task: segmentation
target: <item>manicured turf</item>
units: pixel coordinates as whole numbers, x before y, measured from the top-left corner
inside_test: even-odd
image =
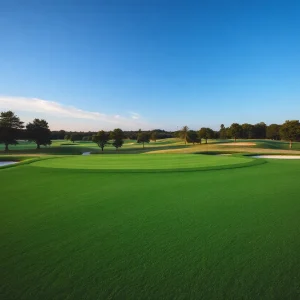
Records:
[[[144,173],[100,173],[69,169],[43,168],[26,165],[0,170],[1,199],[0,204],[0,227],[1,295],[4,300],[17,299],[36,300],[47,299],[210,299],[299,299],[300,235],[299,217],[300,213],[300,161],[271,161],[266,164],[242,168],[197,172]],[[151,159],[146,155],[140,155],[145,159]]]
[[[161,154],[153,155],[149,154],[146,158],[145,155],[130,155],[132,154],[125,155],[110,154],[106,155],[74,156],[58,158],[35,162],[32,166],[55,168],[80,169],[116,170],[127,170],[129,171],[138,170],[191,170],[213,167],[217,167],[246,164],[252,163],[255,159],[243,157],[238,157],[210,155],[190,154],[165,155]]]

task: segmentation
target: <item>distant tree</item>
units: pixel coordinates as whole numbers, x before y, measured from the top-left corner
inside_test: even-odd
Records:
[[[68,134],[67,133],[64,137],[64,140],[70,140],[71,136]]]
[[[201,139],[202,139],[202,138],[206,140],[206,144],[207,144],[207,140],[210,139],[214,138],[214,131],[212,129],[203,127],[199,130],[199,134],[198,134]]]
[[[300,139],[300,125],[299,120],[288,120],[281,126],[280,131],[280,136],[285,140],[289,140],[290,142],[290,146],[289,144],[290,150],[292,147],[292,142],[297,140]]]
[[[154,141],[155,143],[157,139],[157,135],[156,131],[152,131],[151,133],[150,140]]]
[[[266,133],[267,127],[265,123],[263,122],[261,122],[254,125],[254,137],[258,139],[265,139],[266,137]]]
[[[110,138],[113,140],[112,144],[116,149],[117,150],[122,147],[122,146],[124,142],[124,133],[121,129],[117,128],[118,129],[114,129],[110,134]]]
[[[232,136],[230,127],[226,127],[226,135],[227,139],[228,139],[232,138]]]
[[[173,135],[175,138],[181,138],[181,131],[178,130],[174,132]]]
[[[70,137],[70,141],[74,142],[73,143],[78,140],[79,140],[79,136],[76,134],[71,134]]]
[[[250,124],[246,123],[245,123],[241,125],[242,127],[241,137],[247,139],[252,139],[254,136],[254,126]]]
[[[97,134],[92,136],[92,141],[96,143],[101,149],[103,151],[104,151],[104,147],[108,144],[109,140],[109,134],[105,132],[102,130],[97,133]]]
[[[137,138],[137,143],[142,143],[144,149],[144,144],[147,143],[151,142],[150,141],[150,134],[146,132],[142,132],[141,129],[138,133]]]
[[[227,138],[226,129],[224,125],[225,124],[221,124],[220,129],[220,136],[219,134],[220,138],[221,139],[226,139]]]
[[[14,145],[18,144],[17,140],[20,136],[21,132],[21,130],[24,126],[17,115],[11,111],[7,111],[5,112],[1,112],[0,117],[0,143],[4,143],[5,145],[5,151],[9,150],[8,146],[10,145]]]
[[[180,131],[180,138],[184,140],[185,144],[187,143],[188,133],[189,129],[188,126],[183,126],[181,130]]]
[[[200,129],[198,132],[197,130],[197,135],[198,143],[201,144],[202,144],[202,132]]]
[[[189,130],[188,133],[188,138],[187,136],[188,142],[189,142],[194,144],[199,142],[199,140],[197,132],[193,130]]]
[[[43,119],[34,119],[32,123],[29,123],[26,125],[27,135],[28,140],[35,142],[37,146],[37,150],[38,148],[39,150],[41,145],[48,146],[46,145],[51,145],[51,132],[48,125],[47,121]]]
[[[276,124],[272,124],[268,126],[267,125],[266,133],[266,137],[267,139],[278,140],[280,139],[280,125]]]
[[[237,123],[233,123],[230,127],[230,132],[232,136],[235,140],[236,143],[236,139],[241,137],[242,133],[242,127],[241,125]]]
[[[59,130],[58,135],[57,133],[57,138],[60,139],[64,139],[64,137],[66,134],[65,130]]]

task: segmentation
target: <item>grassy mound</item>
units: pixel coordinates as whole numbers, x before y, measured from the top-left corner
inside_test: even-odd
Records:
[[[130,154],[126,155],[118,154],[111,155],[92,155],[87,157],[79,156],[71,156],[51,159],[44,161],[39,161],[32,164],[32,166],[49,168],[72,169],[110,171],[121,171],[125,172],[146,171],[177,171],[202,170],[237,167],[261,163],[261,161],[257,162],[257,160],[240,156],[238,157],[212,156],[196,154],[188,154],[184,155],[180,154],[166,155],[162,154],[150,155],[138,155]]]

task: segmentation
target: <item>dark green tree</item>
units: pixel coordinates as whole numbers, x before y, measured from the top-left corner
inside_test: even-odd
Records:
[[[67,133],[64,137],[64,140],[70,140],[71,136],[68,134]]]
[[[102,130],[97,133],[97,134],[92,136],[92,141],[96,143],[101,149],[103,151],[104,151],[104,147],[108,144],[109,144],[109,134]]]
[[[281,126],[280,131],[280,135],[282,139],[287,140],[290,142],[290,146],[289,144],[290,150],[292,147],[292,142],[297,140],[300,139],[300,125],[299,120],[288,120]]]
[[[242,127],[241,137],[246,139],[250,139],[254,138],[254,126],[250,124],[246,123],[245,123],[241,125]]]
[[[149,143],[150,141],[150,134],[146,132],[142,132],[140,129],[137,136],[137,143],[142,143],[144,149],[144,145],[145,143]]]
[[[117,150],[123,146],[124,142],[124,132],[119,128],[115,129],[110,133],[110,137],[113,141],[112,144],[116,149]]]
[[[51,145],[51,132],[48,125],[47,121],[43,119],[34,119],[32,123],[28,123],[26,126],[27,136],[28,140],[35,142],[37,146],[37,150],[38,148],[39,150],[41,145],[48,146],[46,145]]]
[[[276,124],[272,124],[268,126],[267,125],[266,136],[267,139],[278,140],[280,139],[280,125]]]
[[[266,133],[267,127],[265,123],[263,122],[261,122],[254,125],[254,134],[255,138],[260,139],[265,139],[266,137]]]
[[[193,143],[193,146],[194,144],[199,142],[198,134],[197,132],[193,130],[189,130],[188,133],[188,138],[187,138],[189,143]]]
[[[80,140],[81,138],[78,134],[74,133],[70,135],[70,142],[71,140],[74,144],[74,142]]]
[[[233,139],[234,137],[234,139],[236,143],[236,139],[241,137],[242,133],[242,127],[241,125],[237,123],[233,123],[230,127],[230,132]]]
[[[206,145],[209,138],[210,139],[214,138],[214,131],[212,129],[203,127],[199,130],[198,136],[202,139],[202,138],[206,140]]]
[[[5,145],[5,151],[9,150],[8,146],[10,145],[14,145],[18,144],[17,139],[20,137],[21,133],[21,129],[24,128],[23,124],[17,115],[11,111],[7,111],[5,112],[1,112],[0,117],[0,143],[4,143]]]

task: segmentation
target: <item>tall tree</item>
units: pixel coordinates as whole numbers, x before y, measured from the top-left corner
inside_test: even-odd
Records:
[[[282,138],[282,139],[291,141],[289,146],[291,150],[292,147],[292,142],[296,140],[300,139],[300,125],[299,120],[288,120],[281,126],[280,130],[280,134]]]
[[[64,140],[70,140],[70,137],[72,137],[68,134],[67,133],[64,137]]]
[[[280,139],[280,125],[276,124],[272,124],[268,126],[267,125],[266,136],[267,139],[278,140]]]
[[[149,143],[150,141],[150,134],[146,132],[142,132],[140,129],[137,136],[137,143],[142,143],[144,149],[144,145],[145,143]]]
[[[5,112],[1,112],[0,117],[0,143],[4,143],[5,145],[5,151],[9,150],[8,146],[10,145],[14,145],[18,144],[17,139],[20,137],[21,129],[24,128],[23,124],[17,115],[11,111],[7,111]]]
[[[200,139],[202,139],[202,138],[206,140],[206,144],[207,144],[207,140],[210,139],[212,139],[214,136],[214,131],[212,129],[203,127],[199,130],[198,136],[199,134]]]
[[[92,136],[92,141],[96,143],[101,149],[103,151],[104,151],[104,147],[108,144],[109,140],[109,134],[105,132],[102,130],[97,133],[97,134]]]
[[[188,133],[189,129],[188,126],[183,126],[181,130],[180,131],[180,138],[184,140],[185,144],[187,143]]]
[[[232,136],[235,140],[236,143],[236,139],[241,137],[242,132],[242,128],[240,124],[237,123],[233,123],[230,127],[230,131]]]
[[[261,122],[254,125],[254,134],[255,138],[260,139],[265,139],[266,137],[266,133],[267,127],[265,123],[263,122]]]
[[[227,138],[226,129],[224,125],[225,124],[221,124],[220,129],[220,139],[226,139]]]
[[[32,123],[28,123],[26,126],[28,140],[35,142],[37,146],[37,150],[38,148],[39,150],[41,145],[48,146],[46,145],[51,145],[51,132],[49,128],[48,123],[43,119],[34,119]]]
[[[245,123],[241,125],[242,127],[241,137],[247,139],[252,139],[254,136],[254,126],[250,124],[246,123]]]
[[[114,129],[110,134],[110,138],[113,140],[112,144],[116,149],[117,150],[122,147],[122,146],[124,142],[124,133],[120,128],[116,128],[118,129]]]
[[[152,131],[150,138],[150,140],[154,141],[155,143],[157,139],[157,135],[156,131]]]

